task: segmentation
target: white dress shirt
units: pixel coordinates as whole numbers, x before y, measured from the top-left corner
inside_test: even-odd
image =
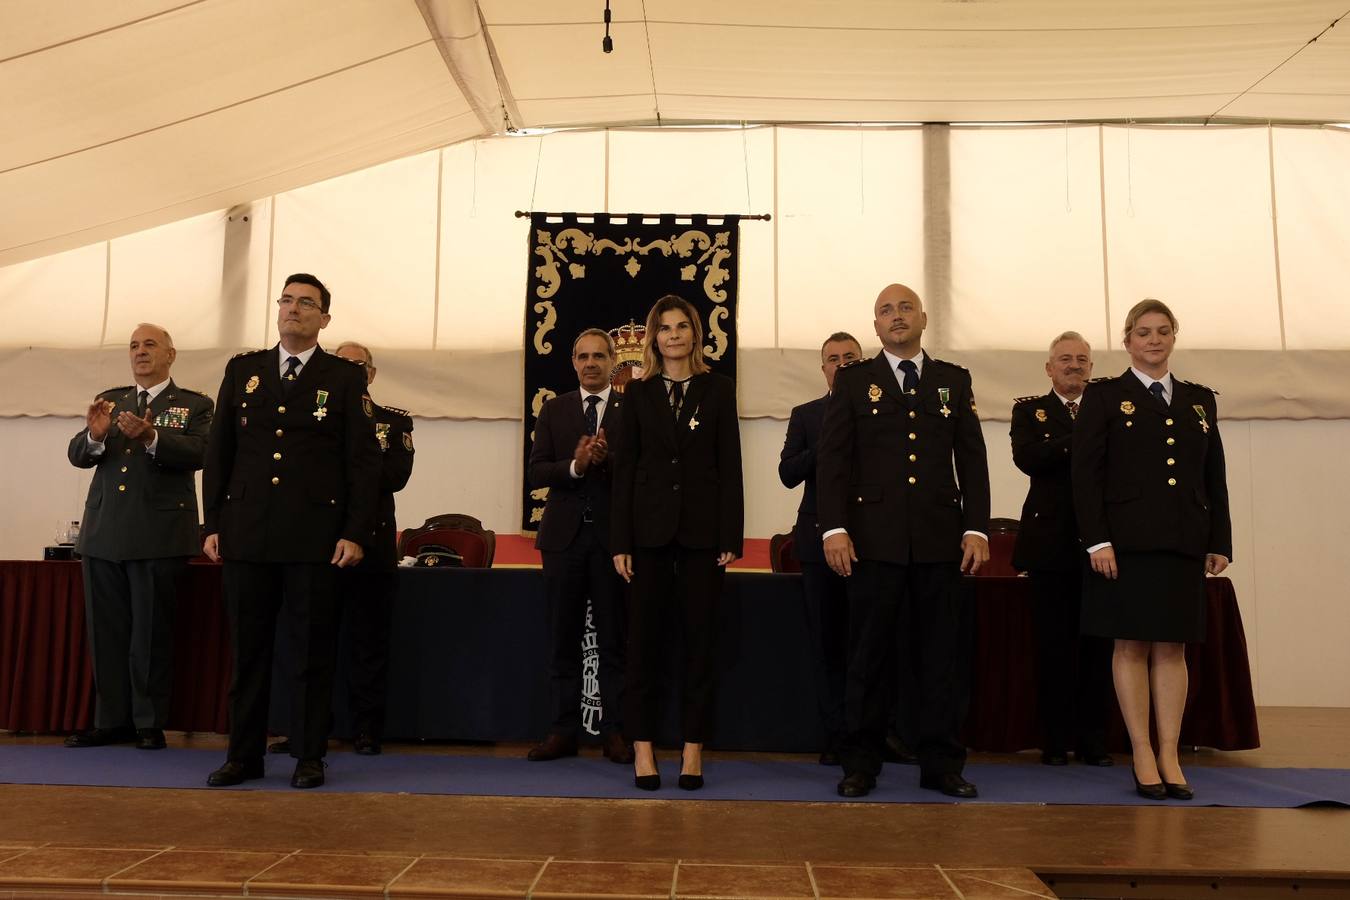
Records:
[[[284,378],[287,368],[287,361],[290,356],[294,356],[298,358],[300,362],[295,371],[297,377],[311,358],[317,349],[317,344],[303,352],[292,354],[285,350],[285,348],[278,345],[279,355],[279,372]]]
[[[168,387],[170,379],[166,379],[162,382],[149,388],[142,388],[138,385],[134,385],[139,404],[139,393],[143,390],[148,393],[146,405],[147,410],[159,394]],[[97,457],[103,454],[107,448],[104,441],[95,441],[86,431],[86,436],[90,455]],[[155,436],[150,445],[146,447],[146,452],[153,457],[157,449],[159,435],[157,428]]]
[[[595,406],[596,410],[597,424],[603,421],[604,413],[609,401],[612,387],[608,384],[602,391],[593,394],[584,389],[580,389],[580,403],[584,417],[588,405],[587,398],[597,396],[601,399]],[[576,462],[574,457],[569,468],[570,476],[574,479],[579,479],[584,476],[576,470]]]

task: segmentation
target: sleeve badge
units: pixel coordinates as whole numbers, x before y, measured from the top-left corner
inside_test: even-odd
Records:
[[[405,450],[410,452],[414,450],[412,435],[408,432],[404,432],[402,435],[402,442]]]

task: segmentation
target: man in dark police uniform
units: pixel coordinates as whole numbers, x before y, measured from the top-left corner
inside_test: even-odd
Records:
[[[142,324],[132,333],[128,347],[135,384],[101,392],[86,412],[86,427],[71,440],[67,453],[73,466],[94,469],[77,548],[82,557],[86,615],[96,687],[95,728],[69,735],[65,746],[84,747],[135,741],[139,749],[163,749],[172,683],[172,643],[176,585],[188,561],[201,551],[194,472],[202,466],[213,406],[209,397],[177,386],[168,373],[177,355],[170,334],[158,325]]]
[[[330,292],[314,275],[289,276],[278,302],[280,343],[272,349],[241,354],[230,360],[220,389],[203,478],[207,555],[224,560],[224,592],[230,618],[234,668],[230,693],[230,736],[226,762],[208,777],[210,786],[227,786],[262,777],[275,624],[279,610],[284,609],[295,668],[291,700],[291,755],[298,759],[291,783],[299,789],[323,785],[334,668],[337,569],[358,564],[372,540],[379,489],[380,452],[372,422],[374,413],[362,369],[319,348],[318,333],[329,324]]]
[[[896,283],[882,290],[874,305],[874,326],[884,348],[877,357],[839,368],[826,413],[817,466],[818,509],[826,561],[835,572],[849,579],[851,650],[845,706],[848,735],[840,755],[845,775],[837,789],[843,797],[865,797],[876,785],[889,709],[890,660],[899,645],[899,665],[910,667],[917,688],[920,786],[962,799],[976,796],[975,786],[961,778],[966,752],[958,737],[968,698],[968,650],[970,618],[958,583],[962,572],[974,573],[988,558],[989,484],[985,448],[968,370],[928,356],[920,347],[927,318],[916,292]]]

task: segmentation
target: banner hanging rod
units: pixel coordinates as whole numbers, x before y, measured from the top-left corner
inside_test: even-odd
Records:
[[[680,219],[707,218],[728,218],[734,216],[743,221],[771,221],[771,214],[649,214],[623,213],[547,213],[551,215],[566,215],[590,218],[596,215],[603,215],[615,218],[619,218],[631,216],[647,219],[673,218]],[[529,211],[516,210],[514,214],[515,218],[526,218],[534,214]]]

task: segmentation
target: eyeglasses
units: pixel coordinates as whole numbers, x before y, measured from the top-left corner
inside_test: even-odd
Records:
[[[284,295],[275,301],[279,307],[285,307],[292,304],[302,309],[306,310],[321,309],[320,302],[311,298],[305,297],[296,298],[289,295]]]

